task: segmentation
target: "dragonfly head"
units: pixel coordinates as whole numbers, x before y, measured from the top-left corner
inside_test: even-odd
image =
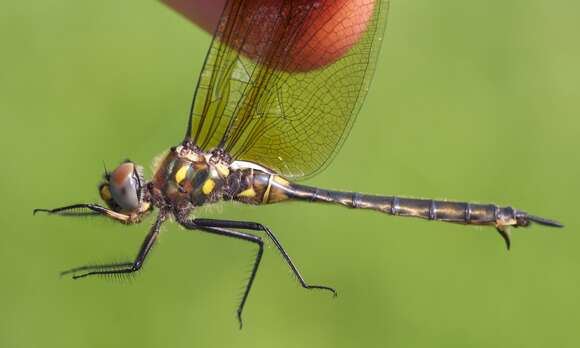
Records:
[[[147,210],[148,202],[143,201],[145,180],[143,180],[142,167],[137,165],[130,160],[126,160],[110,173],[105,170],[104,177],[105,181],[99,185],[99,193],[101,197],[112,210],[121,213],[130,213],[141,212]]]

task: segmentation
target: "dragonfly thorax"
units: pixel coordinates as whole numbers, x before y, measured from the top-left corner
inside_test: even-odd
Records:
[[[156,170],[152,183],[153,195],[160,198],[163,204],[179,208],[187,206],[197,206],[218,201],[222,198],[229,173],[229,164],[224,160],[213,155],[185,146],[178,146],[170,150]]]

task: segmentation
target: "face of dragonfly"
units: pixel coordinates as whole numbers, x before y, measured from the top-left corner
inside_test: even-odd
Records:
[[[99,193],[101,197],[106,203],[110,209],[116,212],[127,214],[135,213],[141,210],[143,203],[143,196],[144,182],[142,172],[142,167],[128,160],[119,165],[115,170],[110,173],[106,172],[104,177],[105,181],[99,186]]]

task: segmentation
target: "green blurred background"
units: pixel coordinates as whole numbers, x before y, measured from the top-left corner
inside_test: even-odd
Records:
[[[376,213],[302,204],[276,205],[257,208],[226,204],[199,212],[199,216],[262,221],[276,232],[309,281],[338,287],[339,298],[301,289],[273,247],[269,247],[246,308],[244,330],[238,331],[235,311],[255,250],[245,243],[187,231],[166,223],[161,241],[141,274],[129,281],[59,278],[58,271],[86,263],[132,259],[152,219],[131,228],[98,219],[31,216],[32,208],[99,200],[96,187],[101,178],[103,161],[111,168],[126,157],[144,164],[150,176],[152,158],[181,140],[193,87],[211,37],[157,1],[49,1],[0,3],[0,104],[2,157],[0,219],[0,347],[416,347],[420,346],[505,347],[578,347],[580,264],[578,221],[580,120],[579,3],[574,1],[515,0],[466,1],[394,0],[374,83],[353,131],[331,167],[307,183],[336,189],[507,204],[566,223],[565,230],[537,227],[514,231],[514,247],[508,254],[494,228],[481,228],[390,217]]]

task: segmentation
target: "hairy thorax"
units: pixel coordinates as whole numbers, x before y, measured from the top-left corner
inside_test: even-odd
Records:
[[[182,146],[179,146],[171,149],[156,169],[152,182],[153,196],[160,200],[157,204],[174,207],[180,209],[187,207],[193,207],[215,202],[222,199],[229,172],[228,164],[214,156]]]

